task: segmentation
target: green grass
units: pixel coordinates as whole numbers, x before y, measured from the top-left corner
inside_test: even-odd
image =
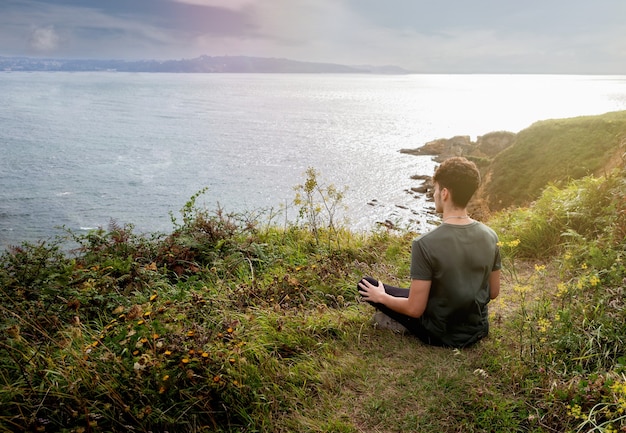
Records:
[[[374,309],[358,301],[355,283],[365,273],[397,285],[408,284],[411,233],[382,230],[370,233],[353,233],[305,211],[306,220],[277,228],[262,217],[196,209],[194,195],[170,235],[136,235],[132,227],[115,225],[84,235],[68,234],[77,249],[71,254],[63,253],[65,239],[13,247],[0,257],[0,431],[355,432],[492,432],[617,431],[626,428],[626,357],[624,340],[626,333],[626,229],[625,172],[618,170],[602,178],[586,177],[562,186],[549,186],[532,207],[497,213],[489,222],[500,235],[504,262],[503,293],[490,305],[491,335],[472,348],[457,350],[425,346],[412,337],[374,328],[369,322]]]
[[[537,198],[548,183],[565,183],[571,180],[598,173],[617,152],[623,153],[626,149],[626,111],[606,113],[602,115],[540,121],[519,132],[513,145],[496,156],[491,165],[491,180],[486,188],[486,197],[492,209],[501,209],[511,205],[523,205]]]

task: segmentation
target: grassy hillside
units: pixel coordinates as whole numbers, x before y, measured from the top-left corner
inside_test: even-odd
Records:
[[[518,205],[527,203],[537,198],[544,187],[553,182],[559,183],[597,173],[618,153],[624,153],[626,149],[626,110],[597,116],[588,116],[564,119],[541,121],[518,133],[514,144],[497,155],[493,160],[483,194],[486,198],[491,209],[501,209],[510,205]]]
[[[369,321],[374,309],[359,302],[354,283],[365,273],[396,285],[408,285],[410,241],[417,234],[382,230],[362,235],[342,229],[332,215],[342,196],[336,188],[319,185],[313,170],[294,201],[303,219],[293,224],[275,226],[276,215],[236,215],[196,208],[194,195],[168,235],[136,236],[130,226],[112,226],[80,236],[69,234],[77,249],[68,256],[57,241],[18,246],[0,256],[0,431],[127,432],[316,432],[371,433],[407,431],[434,432],[487,432],[624,431],[626,427],[626,238],[626,173],[623,168],[603,178],[586,177],[561,188],[550,187],[533,206],[495,215],[490,222],[500,236],[505,275],[501,295],[490,307],[491,336],[472,348],[457,350],[425,346],[411,336],[374,328]]]

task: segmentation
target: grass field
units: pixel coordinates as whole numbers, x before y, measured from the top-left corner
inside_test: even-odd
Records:
[[[169,235],[137,235],[131,226],[115,225],[86,234],[12,248],[0,256],[0,431],[275,432],[609,432],[626,431],[626,241],[626,172],[621,168],[599,177],[590,176],[546,188],[533,204],[496,213],[487,222],[499,233],[504,263],[502,295],[490,304],[491,335],[472,348],[457,350],[425,346],[410,336],[376,328],[369,322],[374,310],[359,301],[355,283],[365,273],[395,285],[408,285],[410,242],[418,233],[382,229],[360,234],[344,229],[334,215],[343,195],[339,189],[318,184],[315,170],[310,170],[293,203],[300,209],[300,220],[277,227],[266,213],[238,214],[196,208],[196,194],[173,220],[174,230]],[[71,253],[66,252],[67,241],[75,247]]]

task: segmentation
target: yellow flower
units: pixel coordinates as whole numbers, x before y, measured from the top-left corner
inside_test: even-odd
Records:
[[[545,333],[550,327],[552,323],[551,324],[550,320],[543,318],[542,318],[538,320],[538,325],[540,332]]]
[[[169,350],[167,350],[164,352],[165,356],[168,356],[172,354],[173,353]]]
[[[524,294],[530,291],[531,289],[532,288],[528,285],[516,285],[514,288],[515,293]]]
[[[574,406],[569,406],[568,414],[574,418],[576,418],[577,419],[582,417],[582,409],[580,405],[576,404],[572,405]]]
[[[535,270],[536,272],[540,272],[546,269],[546,266],[544,265],[539,265],[535,264]]]
[[[568,293],[568,288],[566,284],[561,282],[557,284],[557,297],[561,297]]]

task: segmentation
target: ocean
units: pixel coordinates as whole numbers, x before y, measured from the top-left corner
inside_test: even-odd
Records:
[[[52,238],[67,229],[80,233],[114,222],[134,225],[136,232],[167,232],[172,230],[171,214],[175,216],[193,194],[207,187],[196,203],[210,209],[220,207],[227,212],[281,210],[290,221],[298,215],[292,204],[295,186],[303,182],[308,167],[318,170],[321,184],[346,188],[344,222],[354,230],[370,230],[385,219],[421,232],[431,227],[432,205],[421,195],[408,192],[422,183],[410,176],[431,173],[436,166],[431,157],[402,154],[399,149],[420,147],[428,141],[460,135],[479,136],[494,131],[520,131],[536,121],[626,110],[626,76],[489,75],[211,74],[0,72],[0,248]]]

